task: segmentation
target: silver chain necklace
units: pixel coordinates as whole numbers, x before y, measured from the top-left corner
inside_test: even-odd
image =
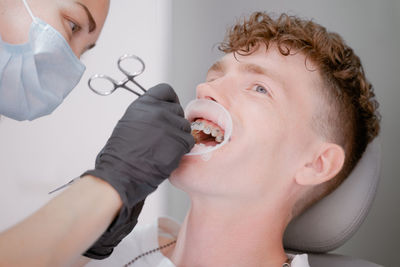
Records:
[[[143,257],[161,250],[170,246],[176,243],[177,241],[175,240],[171,242],[164,245],[160,246],[157,248],[150,250],[147,251],[141,254],[140,254],[123,266],[126,267],[127,267],[131,265],[139,259]],[[288,257],[286,261],[282,266],[283,267],[291,267],[291,263],[290,265],[291,260]]]

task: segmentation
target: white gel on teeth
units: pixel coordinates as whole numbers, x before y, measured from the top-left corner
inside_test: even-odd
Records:
[[[214,101],[209,100],[205,99],[196,99],[189,102],[185,109],[185,118],[191,122],[196,119],[200,118],[211,121],[221,127],[224,131],[224,136],[222,142],[214,146],[207,146],[203,144],[196,144],[189,153],[185,154],[188,156],[192,156],[201,155],[201,157],[204,161],[208,161],[211,157],[213,151],[221,147],[227,143],[230,139],[232,132],[232,119],[228,111],[221,105]],[[200,130],[204,127],[201,127],[196,124],[194,130]],[[218,136],[219,141],[223,136]],[[209,130],[211,134],[211,129],[209,129]],[[208,130],[204,131],[208,133]]]

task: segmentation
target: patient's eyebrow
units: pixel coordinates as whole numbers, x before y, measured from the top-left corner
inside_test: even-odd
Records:
[[[241,64],[239,68],[240,70],[240,71],[249,73],[258,74],[266,76],[270,76],[271,74],[267,69],[263,68],[263,67],[256,64],[251,63],[247,63],[245,64]]]
[[[208,75],[211,72],[223,72],[225,70],[225,66],[224,65],[221,61],[218,61],[214,63],[209,69],[207,73]]]
[[[239,70],[245,73],[247,73],[261,75],[265,76],[273,80],[278,83],[282,86],[284,85],[284,80],[282,80],[282,76],[280,75],[272,69],[268,69],[261,66],[257,64],[251,63],[244,63],[239,66]]]
[[[286,94],[286,89],[285,82],[282,77],[281,75],[280,75],[272,69],[268,68],[268,69],[261,66],[257,64],[251,63],[244,63],[239,66],[239,70],[244,73],[260,75],[262,75],[268,78],[278,85],[280,89],[281,88],[285,90],[272,90],[272,87],[270,92],[274,93],[276,92]]]

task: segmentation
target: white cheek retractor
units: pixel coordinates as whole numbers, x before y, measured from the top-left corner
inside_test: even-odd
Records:
[[[202,156],[202,159],[206,161],[210,159],[213,151],[220,148],[224,145],[229,142],[232,132],[232,119],[228,111],[221,105],[214,101],[209,100],[205,99],[197,99],[189,102],[185,109],[185,118],[191,122],[197,118],[203,118],[207,120],[211,121],[221,127],[224,131],[224,138],[222,142],[214,146],[207,146],[203,144],[196,144],[189,153],[185,154],[188,156],[194,156],[198,155]]]

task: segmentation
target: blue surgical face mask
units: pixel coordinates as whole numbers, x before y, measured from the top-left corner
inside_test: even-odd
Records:
[[[30,29],[28,42],[24,44],[18,45],[10,44],[3,41],[0,35],[0,114],[16,120],[32,120],[49,114],[56,109],[75,86],[76,86],[83,74],[85,67],[75,55],[62,35],[50,25],[42,21],[38,18],[34,17],[25,0],[23,0],[26,7],[33,20]]]

